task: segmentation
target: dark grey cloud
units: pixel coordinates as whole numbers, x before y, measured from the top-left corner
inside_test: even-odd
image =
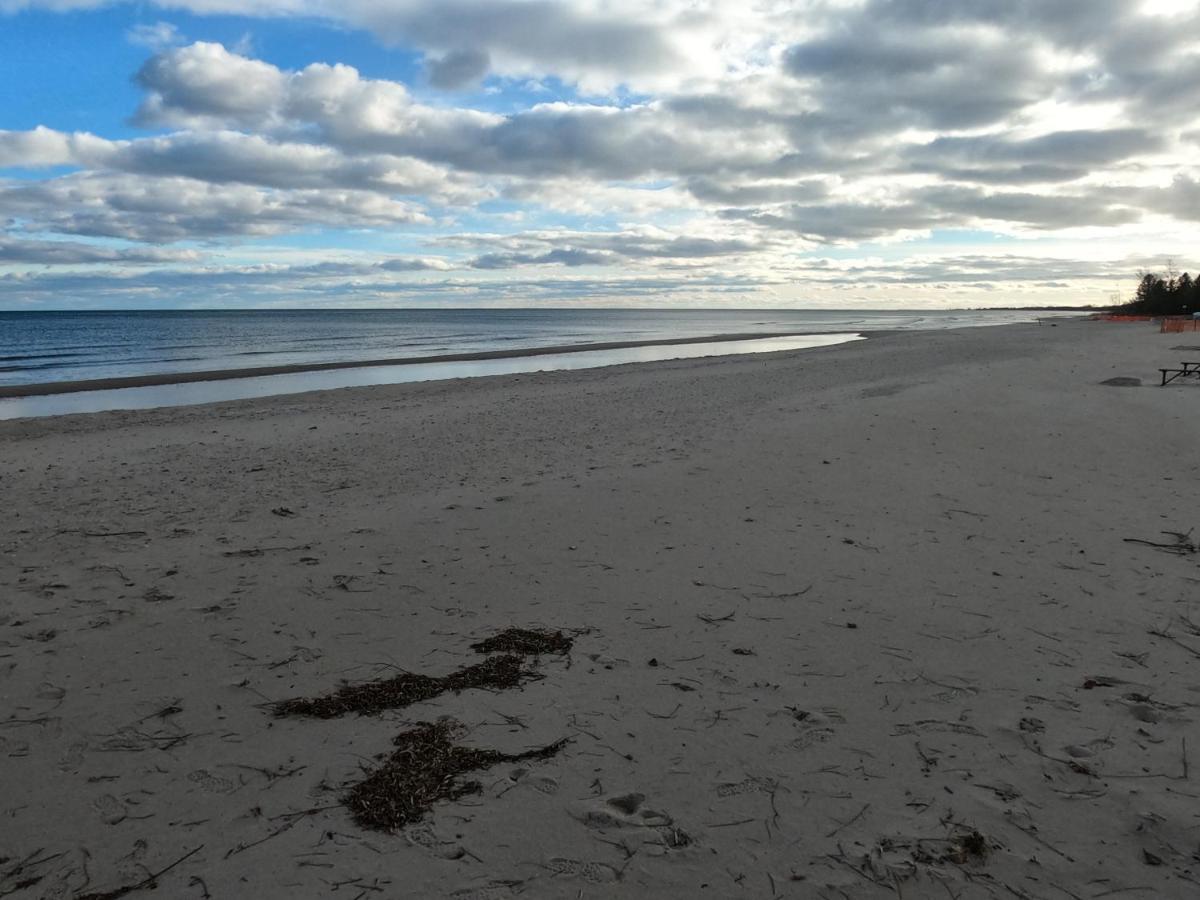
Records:
[[[423,213],[412,205],[366,191],[264,190],[246,185],[217,185],[185,178],[144,178],[132,175],[107,175],[80,173],[42,182],[0,182],[0,207],[27,232],[49,231],[71,235],[114,238],[151,243],[167,243],[179,240],[268,235],[318,227],[366,228],[390,227],[427,221]]]
[[[728,175],[724,177],[714,176],[697,176],[687,180],[686,185],[689,192],[699,200],[724,206],[749,206],[772,203],[811,202],[823,199],[828,195],[828,187],[825,181],[820,179],[786,180],[782,179],[738,180]]]
[[[987,192],[976,188],[955,186],[945,186],[924,190],[917,195],[921,204],[937,210],[942,214],[955,217],[960,224],[969,224],[973,219],[1018,223],[1029,227],[1048,230],[1088,226],[1111,226],[1128,224],[1138,221],[1143,215],[1139,209],[1126,204],[1126,198],[1106,190],[1083,193],[1049,195],[1024,192]]]
[[[1186,175],[1178,175],[1170,187],[1161,189],[1147,189],[1142,192],[1141,201],[1153,210],[1185,221],[1200,222],[1200,180]]]
[[[1058,195],[1008,191],[990,192],[975,187],[947,185],[908,191],[892,203],[847,202],[815,204],[791,204],[745,209],[731,208],[720,212],[725,219],[742,220],[773,229],[792,232],[810,241],[822,243],[872,241],[903,232],[976,227],[985,223],[1008,223],[1047,230],[1087,226],[1113,226],[1136,222],[1144,215],[1138,207],[1127,204],[1136,198],[1111,195],[1107,191]]]
[[[116,247],[69,241],[17,239],[0,237],[0,263],[17,263],[43,265],[122,264],[129,265],[141,265],[188,262],[198,260],[200,255],[196,251],[148,247]]]
[[[859,15],[889,27],[898,25],[932,27],[947,25],[985,25],[1043,36],[1056,42],[1075,47],[1088,43],[1111,32],[1115,26],[1127,22],[1136,12],[1136,4],[1125,0],[870,0],[861,9]]]
[[[430,84],[438,89],[455,90],[476,84],[488,73],[490,58],[487,52],[479,49],[461,49],[451,51],[439,58],[429,58],[426,63]]]
[[[669,39],[669,32],[616,10],[590,9],[551,0],[420,0],[401,4],[377,0],[344,0],[340,5],[343,14],[389,41],[441,52],[453,52],[464,46],[478,49],[504,61],[509,68],[558,72],[574,78],[589,75],[601,75],[618,82],[640,74],[668,71],[684,62]]]
[[[432,164],[410,158],[373,155],[347,156],[334,149],[317,144],[296,142],[284,143],[238,132],[219,131],[211,132],[181,132],[162,137],[123,142],[81,158],[103,168],[152,176],[179,176],[217,184],[245,184],[285,189],[314,189],[341,188],[384,192],[394,195],[422,196],[442,200],[467,191],[465,181]]]
[[[909,146],[900,155],[902,167],[910,171],[941,175],[949,179],[990,184],[1009,183],[1066,182],[1081,178],[1098,168],[1108,167],[1164,149],[1165,141],[1162,135],[1148,128],[1130,127],[1113,129],[1060,131],[1033,138],[1017,139],[1001,134],[966,137],[943,137],[926,144]]]
[[[720,215],[727,220],[739,220],[763,227],[793,233],[807,240],[819,243],[871,241],[906,231],[921,231],[951,224],[956,218],[919,203],[875,204],[845,202],[820,204],[790,204],[759,208],[732,208],[720,211]]]
[[[490,270],[513,268],[518,266],[543,265],[560,265],[571,267],[612,265],[616,260],[613,255],[571,247],[551,250],[541,254],[519,253],[491,253],[482,255],[470,261],[470,268]]]
[[[594,232],[555,231],[551,232],[527,232],[504,235],[461,234],[440,238],[436,243],[442,246],[487,251],[473,258],[469,264],[476,269],[512,268],[517,266],[557,264],[572,267],[587,265],[611,265],[623,262],[684,262],[734,256],[748,256],[770,248],[771,242],[759,236],[753,238],[711,237],[700,235],[670,235],[655,231]]]
[[[1048,95],[1054,82],[1053,74],[1043,68],[1035,44],[1022,34],[999,36],[946,29],[887,28],[864,17],[854,24],[790,48],[783,59],[786,72],[806,83],[821,113],[810,122],[830,134],[846,136],[873,134],[906,128],[961,129],[990,126]]]

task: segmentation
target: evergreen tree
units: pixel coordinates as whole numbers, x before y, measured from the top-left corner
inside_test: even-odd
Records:
[[[1142,273],[1133,301],[1117,308],[1118,312],[1134,315],[1165,316],[1188,315],[1200,310],[1200,281],[1193,280],[1187,272],[1177,275],[1172,269],[1166,277],[1150,272]]]

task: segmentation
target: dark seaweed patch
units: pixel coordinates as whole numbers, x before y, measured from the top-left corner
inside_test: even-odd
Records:
[[[573,640],[560,631],[552,631],[511,627],[491,637],[471,645],[472,649],[480,653],[503,652],[521,655],[564,654],[572,648]]]
[[[400,734],[393,741],[396,748],[379,768],[347,792],[343,799],[355,822],[366,829],[393,831],[419,820],[438,800],[453,799],[479,792],[480,784],[474,781],[460,781],[458,777],[468,772],[483,770],[503,762],[548,758],[558,753],[567,742],[565,738],[543,747],[521,753],[511,754],[456,745],[452,740],[462,727],[452,719],[444,719],[436,723],[421,723],[413,729]]]
[[[505,654],[462,669],[443,677],[434,677],[412,673],[403,673],[388,679],[344,685],[331,694],[322,697],[290,699],[273,704],[273,711],[276,716],[299,716],[329,719],[352,713],[368,715],[392,709],[398,709],[451,692],[475,688],[498,690],[515,687],[537,675],[534,670],[526,667],[523,659],[518,655]]]

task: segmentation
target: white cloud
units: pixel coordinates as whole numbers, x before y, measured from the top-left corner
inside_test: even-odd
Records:
[[[0,205],[23,231],[116,238],[151,243],[167,243],[180,240],[273,235],[297,230],[323,228],[378,228],[427,223],[427,216],[411,204],[361,190],[269,190],[241,184],[223,185],[176,177],[146,178],[133,175],[80,173],[45,182],[0,184]]]
[[[126,38],[130,43],[159,52],[167,48],[184,43],[185,39],[176,26],[168,22],[161,21],[151,24],[142,23],[129,28],[126,33]]]
[[[1200,123],[1200,54],[1192,37],[1200,20],[1195,3],[1149,6],[1118,0],[1060,4],[1043,0],[821,0],[722,2],[711,0],[218,0],[161,0],[159,8],[256,16],[300,15],[369,30],[378,38],[422,53],[428,86],[452,91],[470,85],[575,84],[571,101],[529,102],[530,94],[500,93],[527,104],[505,115],[395,81],[368,78],[342,60],[315,60],[294,72],[212,42],[181,45],[169,22],[134,27],[128,37],[157,51],[134,76],[145,95],[134,120],[166,133],[132,140],[50,130],[0,131],[0,167],[25,169],[30,177],[0,182],[1,234],[23,235],[22,254],[72,257],[64,247],[34,248],[30,234],[57,234],[161,244],[177,241],[229,242],[302,230],[375,229],[431,234],[431,255],[369,264],[366,280],[454,269],[469,280],[529,267],[539,274],[626,271],[653,281],[670,268],[692,272],[720,266],[751,279],[787,270],[814,279],[796,260],[826,245],[910,241],[947,229],[982,229],[1030,239],[1070,241],[1085,260],[1084,239],[1182,242],[1193,234],[1200,175],[1193,160]],[[913,275],[959,285],[1007,280],[985,265],[914,266],[890,284]],[[437,241],[450,216],[524,230],[515,234],[459,234]],[[0,0],[0,11],[95,5],[71,0]],[[614,280],[573,277],[573,289]]]
[[[197,42],[185,47],[166,51],[150,59],[134,77],[137,82],[152,93],[137,113],[138,120],[147,123],[171,121],[174,110],[185,110],[184,123],[220,122],[252,126],[261,125],[263,112],[277,107],[286,87],[287,77],[272,65],[232,53],[217,43]]]

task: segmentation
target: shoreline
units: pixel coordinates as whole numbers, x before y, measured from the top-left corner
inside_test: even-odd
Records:
[[[503,359],[515,359],[571,353],[722,342],[752,341],[772,338],[818,336],[825,334],[842,333],[845,329],[834,331],[808,331],[741,333],[692,337],[600,342],[430,355],[415,357],[393,357],[364,360],[354,360],[166,373],[8,385],[0,385],[0,400],[137,387],[151,387],[259,377],[364,368],[401,366]]]
[[[196,406],[0,422],[0,477],[11,512],[0,545],[0,687],[10,706],[0,717],[0,810],[12,859],[0,882],[15,900],[116,889],[157,870],[164,895],[254,896],[269,900],[328,895],[330,883],[366,885],[378,895],[545,900],[579,894],[603,898],[993,896],[1195,896],[1196,748],[1186,741],[1200,712],[1194,552],[1169,545],[1192,526],[1200,423],[1189,411],[1200,385],[1158,387],[1156,369],[1179,339],[1143,327],[1086,322],[885,334],[809,352],[706,358],[516,376],[382,385]],[[462,725],[456,744],[516,757],[553,746],[556,754],[478,771],[478,792],[436,803],[419,821],[387,834],[363,830],[343,804],[347,789],[396,748],[397,735],[445,716]],[[543,654],[534,678],[504,690],[462,689],[379,714],[317,720],[273,718],[265,705],[409,672],[440,679],[486,660],[473,646],[510,627],[564,629],[576,642],[568,655]]]

